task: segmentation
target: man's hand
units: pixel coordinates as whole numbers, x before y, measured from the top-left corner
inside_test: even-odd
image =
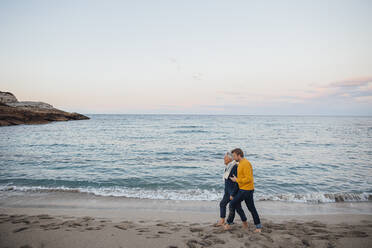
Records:
[[[234,197],[230,196],[230,200],[233,200],[233,198]]]
[[[232,178],[231,176],[230,179],[234,182],[236,182],[237,178],[234,174]]]

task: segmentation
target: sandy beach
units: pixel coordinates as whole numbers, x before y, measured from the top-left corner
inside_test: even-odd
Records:
[[[0,248],[315,248],[372,248],[372,0],[250,1],[150,1],[30,0],[24,1],[0,0]]]
[[[231,231],[224,231],[219,227],[213,226],[218,218],[218,203],[203,201],[185,201],[151,200],[111,197],[102,197],[89,194],[73,193],[50,192],[50,193],[9,194],[1,196],[0,221],[0,241],[1,247],[123,247],[180,247],[318,247],[370,247],[372,243],[372,226],[371,203],[361,203],[309,204],[298,203],[268,202],[258,202],[257,207],[261,214],[264,228],[261,234],[253,233],[253,223],[249,217],[249,230],[242,229],[240,220],[236,219]]]

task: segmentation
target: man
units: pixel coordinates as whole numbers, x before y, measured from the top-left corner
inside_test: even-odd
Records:
[[[226,210],[227,205],[233,198],[238,191],[238,184],[230,179],[230,177],[237,175],[237,162],[232,159],[232,155],[229,151],[224,157],[225,168],[223,178],[225,185],[224,194],[223,198],[220,203],[220,219],[216,226],[222,226],[225,224]],[[229,211],[229,219],[234,220],[235,216],[235,210],[237,211],[242,221],[246,223],[246,217],[242,208],[240,202],[236,205],[236,209],[232,209],[230,204]]]
[[[230,203],[232,209],[236,209],[240,206],[241,208],[241,202],[244,200],[252,216],[256,227],[255,232],[261,232],[262,227],[259,216],[255,207],[253,198],[254,186],[253,171],[252,166],[248,160],[244,158],[244,154],[242,150],[236,147],[232,152],[234,160],[239,162],[237,170],[237,176],[233,175],[230,179],[234,182],[238,183],[239,188],[238,192]],[[227,224],[225,224],[225,230],[231,229],[230,225],[233,221],[233,215],[227,219]]]

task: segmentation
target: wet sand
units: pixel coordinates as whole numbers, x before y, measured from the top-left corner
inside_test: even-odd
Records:
[[[189,248],[198,247],[354,247],[371,247],[372,241],[372,220],[371,203],[304,204],[275,202],[257,202],[257,208],[261,215],[264,228],[261,234],[253,233],[254,227],[249,212],[245,209],[249,222],[249,230],[242,229],[240,220],[236,219],[231,231],[225,231],[214,225],[218,218],[218,202],[170,201],[146,200],[112,197],[101,197],[85,194],[51,192],[52,193],[2,194],[0,200],[0,247],[126,247],[169,247],[185,247]]]

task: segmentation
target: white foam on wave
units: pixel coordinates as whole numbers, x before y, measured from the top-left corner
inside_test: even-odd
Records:
[[[164,189],[158,190],[149,190],[138,188],[109,187],[105,188],[92,188],[94,187],[78,188],[56,187],[28,186],[0,186],[0,191],[7,191],[30,192],[59,192],[82,193],[86,193],[93,194],[99,196],[104,196],[125,197],[132,198],[149,199],[172,200],[187,200],[212,201],[220,199],[222,193],[215,190],[187,189],[189,190],[168,190]]]
[[[263,200],[280,201],[289,202],[312,203],[323,203],[346,202],[359,202],[372,201],[372,193],[313,193],[299,194],[289,193],[287,194],[283,194],[271,196],[263,196],[259,197],[259,200]]]
[[[164,189],[154,190],[150,190],[138,188],[132,188],[114,187],[98,188],[88,187],[84,188],[54,187],[31,186],[0,185],[0,191],[7,192],[57,192],[84,193],[93,194],[99,196],[104,196],[123,197],[145,199],[174,200],[214,201],[221,200],[223,193],[222,191],[212,190],[190,189],[186,190],[168,190]],[[277,201],[290,202],[313,203],[323,203],[346,202],[359,202],[372,201],[372,193],[310,193],[302,194],[286,193],[288,194],[269,195],[259,194],[255,194],[255,199],[259,201]]]

